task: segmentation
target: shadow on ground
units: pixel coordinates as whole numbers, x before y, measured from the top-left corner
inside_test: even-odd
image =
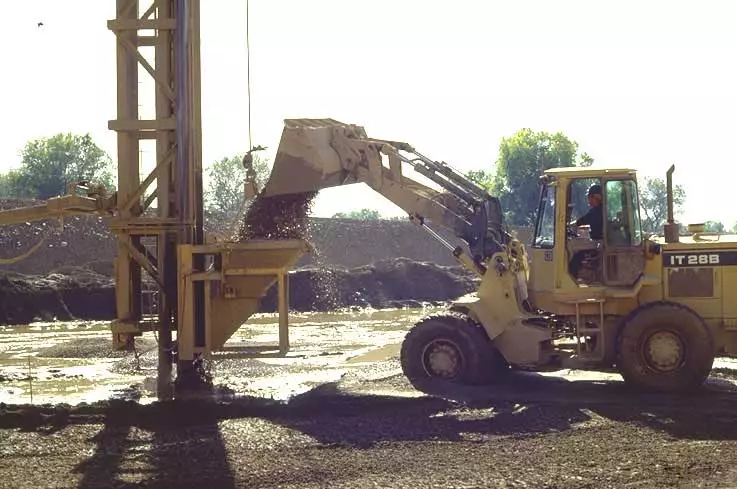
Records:
[[[184,487],[206,484],[210,487],[228,488],[236,485],[218,422],[229,419],[258,418],[308,436],[319,445],[364,449],[383,443],[418,441],[458,441],[486,443],[489,437],[527,437],[570,430],[596,416],[617,422],[634,423],[681,439],[696,440],[737,440],[737,395],[732,384],[712,380],[699,394],[687,396],[644,394],[632,392],[620,382],[569,381],[532,374],[516,374],[502,385],[480,388],[472,388],[434,384],[419,387],[429,395],[414,397],[352,393],[337,382],[324,384],[287,402],[245,397],[226,402],[195,400],[140,405],[132,401],[117,401],[76,407],[0,406],[0,428],[11,428],[48,434],[56,432],[71,424],[103,424],[102,430],[93,437],[95,452],[75,469],[81,476],[80,488],[107,487],[139,487],[164,482]],[[127,483],[125,474],[131,471],[146,482]]]

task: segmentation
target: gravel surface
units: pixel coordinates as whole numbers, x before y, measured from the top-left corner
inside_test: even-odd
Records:
[[[475,398],[421,396],[397,377],[369,381],[359,375],[323,385],[286,403],[248,397],[230,402],[193,401],[142,406],[123,402],[73,408],[24,409],[20,406],[0,406],[0,487],[17,488],[62,487],[121,487],[316,488],[320,487],[455,488],[496,487],[512,488],[736,487],[737,417],[732,408],[737,397],[731,392],[708,392],[696,398],[639,398],[623,390],[619,383],[569,383],[564,387],[538,379],[529,384],[522,377],[507,394],[519,400],[503,399],[505,387],[480,392]],[[527,401],[535,384],[551,395],[547,400]],[[371,390],[385,390],[387,394],[365,393]],[[592,392],[597,394],[594,401],[587,400]]]
[[[305,192],[307,193],[291,194],[266,197],[260,193],[248,206],[241,227],[236,240],[257,239],[305,239],[307,235],[307,220],[312,204],[318,192]]]

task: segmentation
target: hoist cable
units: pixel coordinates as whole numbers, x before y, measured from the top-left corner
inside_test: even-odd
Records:
[[[249,1],[246,0],[246,38],[247,60],[247,95],[248,99],[247,103],[248,115],[248,138],[249,150],[253,149],[252,141],[251,118],[251,86],[250,63],[250,37],[249,14]]]

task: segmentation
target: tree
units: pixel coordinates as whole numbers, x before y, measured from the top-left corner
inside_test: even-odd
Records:
[[[496,172],[490,185],[490,192],[500,199],[506,222],[512,225],[523,226],[534,226],[537,211],[539,194],[539,177],[544,169],[579,166],[585,167],[593,165],[593,158],[584,152],[579,154],[577,142],[571,140],[562,133],[534,132],[530,129],[525,128],[508,138],[502,139],[496,164]]]
[[[0,174],[0,198],[9,198],[14,197],[19,195],[18,175],[17,171],[12,170],[4,174]]]
[[[69,184],[85,181],[102,184],[112,191],[114,183],[113,164],[109,156],[99,147],[94,142],[89,134],[81,135],[59,133],[51,137],[35,139],[26,144],[21,154],[22,160],[19,168],[3,177],[5,189],[18,197],[27,197],[43,199],[65,194]]]
[[[473,182],[484,188],[488,191],[491,191],[493,186],[494,180],[494,174],[485,170],[470,170],[463,175]]]
[[[725,233],[726,229],[723,223],[719,221],[705,221],[705,232],[720,233]]]
[[[365,220],[380,219],[380,215],[378,211],[366,208],[357,211],[353,211],[346,213],[341,212],[333,215],[332,218],[337,219],[354,219]]]
[[[640,181],[640,207],[643,232],[647,234],[661,234],[663,230],[663,226],[667,220],[667,188],[665,180],[660,178],[647,177]],[[674,213],[680,210],[684,203],[686,196],[685,189],[680,185],[674,185],[673,194]]]
[[[207,175],[209,180],[208,185],[204,193],[205,208],[210,216],[216,219],[229,221],[242,218],[246,207],[244,188],[246,176],[246,171],[243,165],[243,159],[245,155],[242,154],[223,158],[213,163],[207,170]],[[270,166],[266,160],[260,157],[257,153],[253,153],[253,167],[256,173],[257,187],[262,188],[270,174]]]

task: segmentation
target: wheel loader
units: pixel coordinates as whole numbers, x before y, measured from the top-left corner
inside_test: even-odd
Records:
[[[287,119],[270,177],[261,192],[262,197],[314,191],[362,182],[407,212],[410,219],[436,237],[465,267],[480,278],[477,292],[456,300],[445,313],[424,318],[407,333],[400,352],[402,371],[413,383],[435,378],[466,384],[486,384],[495,381],[512,369],[539,370],[564,367],[617,370],[628,385],[642,389],[672,392],[694,390],[709,376],[716,354],[729,355],[737,351],[737,300],[732,299],[732,287],[737,285],[737,237],[704,232],[703,226],[689,226],[689,235],[681,235],[673,217],[672,166],[668,171],[668,218],[662,238],[642,233],[636,171],[628,168],[560,168],[545,170],[540,178],[539,206],[532,240],[524,244],[504,223],[500,200],[444,162],[433,161],[404,142],[370,138],[363,127],[330,119]],[[587,209],[585,193],[593,186],[599,188],[602,236],[592,236],[591,229],[574,226]],[[453,231],[459,242],[451,244],[433,229],[436,225]],[[416,174],[430,181],[425,185]]]

